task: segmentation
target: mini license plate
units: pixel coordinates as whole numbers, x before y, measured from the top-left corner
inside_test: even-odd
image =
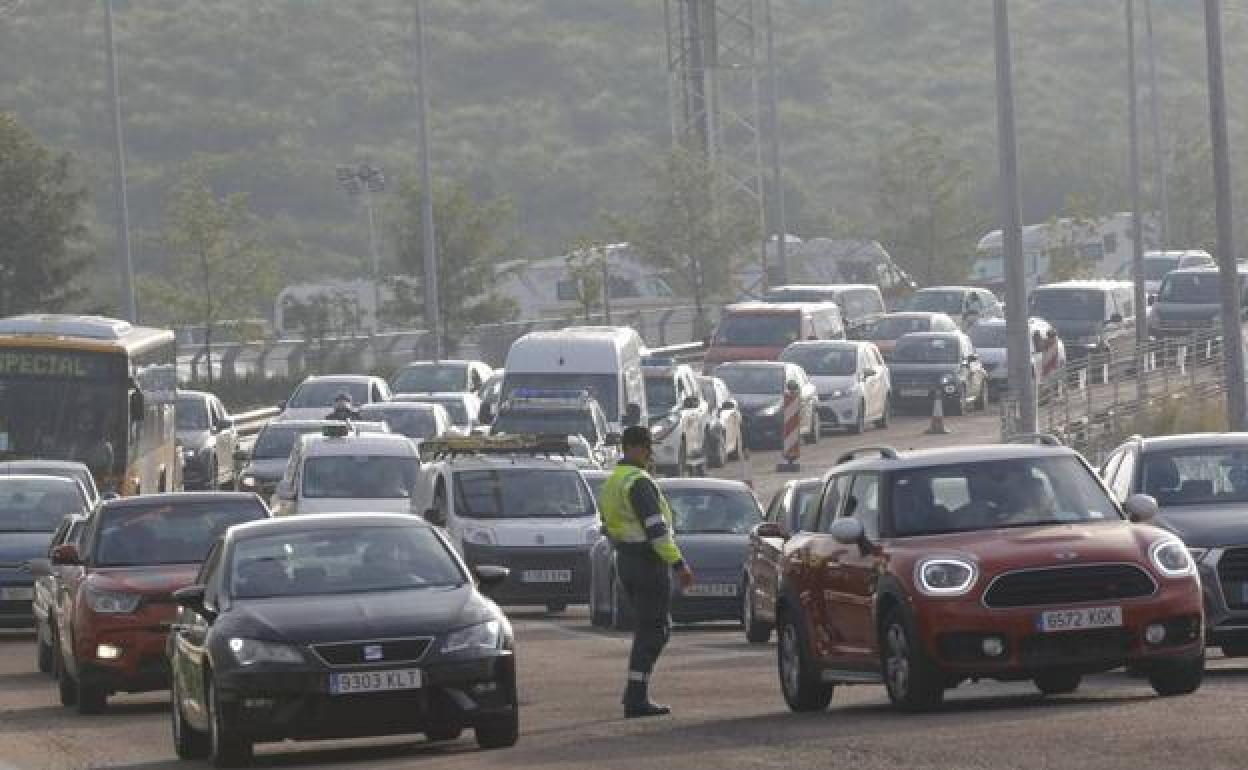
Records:
[[[925,388],[902,388],[900,392],[902,397],[924,397],[928,396],[930,391]]]
[[[0,601],[28,601],[33,600],[33,588],[27,587],[0,587]]]
[[[330,693],[334,695],[419,689],[423,683],[423,670],[416,668],[379,671],[331,673],[329,683]]]
[[[572,582],[572,570],[524,570],[521,574],[521,578],[522,582],[531,583],[568,583]]]
[[[696,584],[684,590],[684,596],[703,597],[736,597],[738,590],[738,586],[733,583],[721,583],[719,584]]]
[[[1123,625],[1121,607],[1099,607],[1042,612],[1037,619],[1037,629],[1043,632],[1052,632],[1073,631],[1097,628],[1119,627]]]

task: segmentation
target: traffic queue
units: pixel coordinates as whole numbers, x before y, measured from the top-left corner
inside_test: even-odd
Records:
[[[475,361],[414,362],[389,381],[369,375],[317,376],[303,381],[247,449],[224,439],[232,420],[212,394],[178,394],[179,425],[204,445],[180,453],[206,491],[102,496],[82,463],[0,465],[0,518],[27,576],[0,570],[0,624],[36,628],[37,665],[57,680],[61,703],[83,714],[99,713],[113,694],[170,689],[172,733],[178,756],[230,767],[251,762],[256,743],[423,733],[432,741],[454,740],[470,728],[483,749],[510,747],[520,737],[515,635],[503,607],[587,605],[594,626],[637,631],[623,704],[628,717],[668,713],[648,699],[647,685],[670,623],[737,622],[753,644],[777,635],[778,691],[795,712],[824,709],[838,684],[881,684],[899,709],[931,709],[953,686],[978,679],[1031,680],[1043,694],[1072,692],[1088,674],[1125,666],[1144,675],[1160,696],[1187,694],[1201,686],[1206,643],[1242,655],[1248,556],[1233,532],[1199,523],[1199,515],[1248,501],[1248,439],[1220,437],[1211,445],[1138,439],[1120,448],[1100,470],[1047,436],[993,446],[903,452],[886,447],[849,451],[816,477],[790,482],[764,508],[747,483],[705,475],[755,448],[788,449],[796,438],[817,443],[825,431],[885,428],[904,399],[947,401],[953,413],[986,404],[989,380],[969,336],[945,310],[919,310],[857,322],[853,341],[835,303],[777,302],[730,309],[711,341],[705,371],[649,350],[633,329],[584,326],[525,335],[512,346],[501,373]],[[917,304],[943,308],[951,299],[993,315],[989,299],[947,287]],[[901,330],[888,354],[870,337]],[[638,580],[639,563],[659,578]]]

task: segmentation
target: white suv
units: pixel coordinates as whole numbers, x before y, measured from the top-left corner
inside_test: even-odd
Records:
[[[284,476],[277,486],[272,507],[275,516],[321,513],[365,512],[418,514],[421,510],[414,498],[420,475],[420,457],[415,444],[403,435],[355,432],[345,426],[325,428],[325,435],[304,435],[294,447]]]
[[[705,441],[710,423],[709,407],[702,397],[697,376],[689,365],[677,363],[670,359],[658,358],[647,358],[642,361],[653,442],[654,462],[660,471],[670,475],[681,476],[696,472],[704,476],[707,466],[706,445]]]

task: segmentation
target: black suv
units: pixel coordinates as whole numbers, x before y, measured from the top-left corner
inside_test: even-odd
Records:
[[[1222,433],[1143,438],[1136,436],[1110,454],[1100,472],[1119,502],[1135,494],[1145,494],[1157,499],[1160,513],[1155,522],[1177,534],[1188,547],[1201,575],[1208,644],[1219,645],[1227,656],[1248,656],[1248,433]]]

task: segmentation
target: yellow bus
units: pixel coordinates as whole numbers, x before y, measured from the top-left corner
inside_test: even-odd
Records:
[[[176,361],[173,331],[135,326],[123,321],[101,317],[45,314],[0,318],[0,459],[52,459],[84,462],[92,471],[102,492],[121,496],[178,490],[181,485],[180,464],[175,443]]]

